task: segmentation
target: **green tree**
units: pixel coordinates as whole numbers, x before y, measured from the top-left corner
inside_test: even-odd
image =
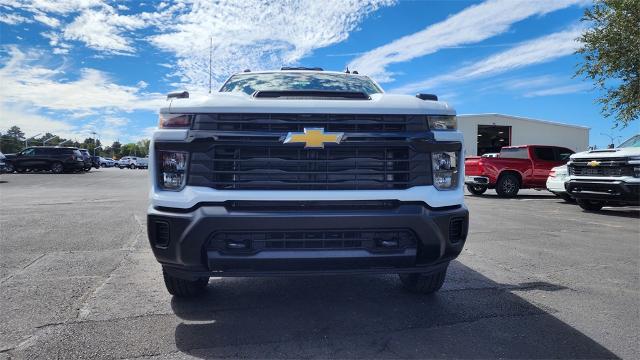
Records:
[[[578,53],[583,55],[583,61],[575,74],[592,80],[598,88],[605,90],[605,94],[597,100],[602,106],[602,112],[605,117],[615,116],[615,126],[621,125],[625,128],[632,120],[637,120],[640,115],[640,0],[597,0],[593,7],[585,10],[582,20],[590,25],[583,33],[579,39],[583,43]]]
[[[18,126],[11,126],[4,134],[0,134],[0,151],[6,154],[9,153],[15,153],[21,150],[24,146],[23,139],[24,141],[24,134]]]
[[[23,140],[24,138],[24,134],[18,126],[13,126],[8,130],[7,131],[7,135],[17,140]]]
[[[138,140],[137,145],[141,154],[145,154],[143,155],[139,155],[145,157],[149,154],[150,139],[143,139],[139,141]]]
[[[121,149],[122,145],[118,141],[114,141],[111,146],[111,148],[113,152],[113,156],[116,158],[120,158],[121,156]]]

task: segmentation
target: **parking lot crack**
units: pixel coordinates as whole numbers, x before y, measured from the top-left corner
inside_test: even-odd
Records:
[[[0,284],[1,284],[11,279],[16,275],[25,270],[32,265],[42,258],[46,255],[48,254],[44,253],[38,256],[20,269],[19,270],[0,280]]]

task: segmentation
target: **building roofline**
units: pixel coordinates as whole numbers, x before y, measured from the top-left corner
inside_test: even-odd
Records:
[[[497,113],[480,113],[476,114],[459,114],[458,117],[486,116],[494,116],[498,117],[515,119],[533,122],[544,123],[552,125],[560,126],[577,128],[590,130],[591,127],[562,123],[552,121],[537,119],[518,116],[501,114]]]

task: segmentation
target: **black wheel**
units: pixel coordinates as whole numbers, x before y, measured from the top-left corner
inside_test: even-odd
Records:
[[[469,184],[468,186],[467,184],[467,190],[474,195],[481,195],[486,192],[487,188],[486,186],[480,185],[473,185]]]
[[[208,283],[209,278],[200,278],[194,281],[187,280],[179,278],[172,276],[163,270],[163,275],[165,284],[167,289],[170,294],[179,297],[195,297],[203,293]]]
[[[402,274],[398,274],[404,288],[410,292],[422,294],[430,294],[439,290],[444,283],[446,275],[446,269],[439,272],[427,275],[418,273]]]
[[[578,199],[577,202],[579,206],[583,209],[587,211],[597,211],[601,210],[604,205],[602,202],[590,200],[582,199]]]
[[[62,163],[58,162],[54,162],[51,166],[51,171],[55,174],[60,174],[64,172],[64,168]]]
[[[27,169],[23,168],[17,167],[19,168],[15,168],[16,172],[20,173],[24,173],[26,170]]]
[[[496,185],[496,191],[498,196],[506,198],[515,197],[519,191],[520,187],[520,183],[518,178],[512,174],[505,174],[500,176]]]
[[[85,173],[86,172],[89,172],[91,169],[91,167],[87,167],[89,168],[84,168]]]
[[[12,163],[8,162],[6,164],[6,169],[7,173],[12,173],[16,170],[15,169]]]
[[[129,167],[131,168],[129,169],[135,169],[136,168],[135,164],[131,164]]]

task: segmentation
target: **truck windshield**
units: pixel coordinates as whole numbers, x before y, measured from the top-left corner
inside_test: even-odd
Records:
[[[618,146],[618,148],[619,148],[640,147],[640,134],[638,135],[636,135],[627,140]]]
[[[372,80],[365,76],[349,74],[323,73],[311,72],[274,72],[272,73],[243,73],[232,76],[221,88],[219,92],[243,92],[250,95],[257,91],[294,91],[299,90],[322,91],[334,91],[361,92],[369,95],[383,92]]]

